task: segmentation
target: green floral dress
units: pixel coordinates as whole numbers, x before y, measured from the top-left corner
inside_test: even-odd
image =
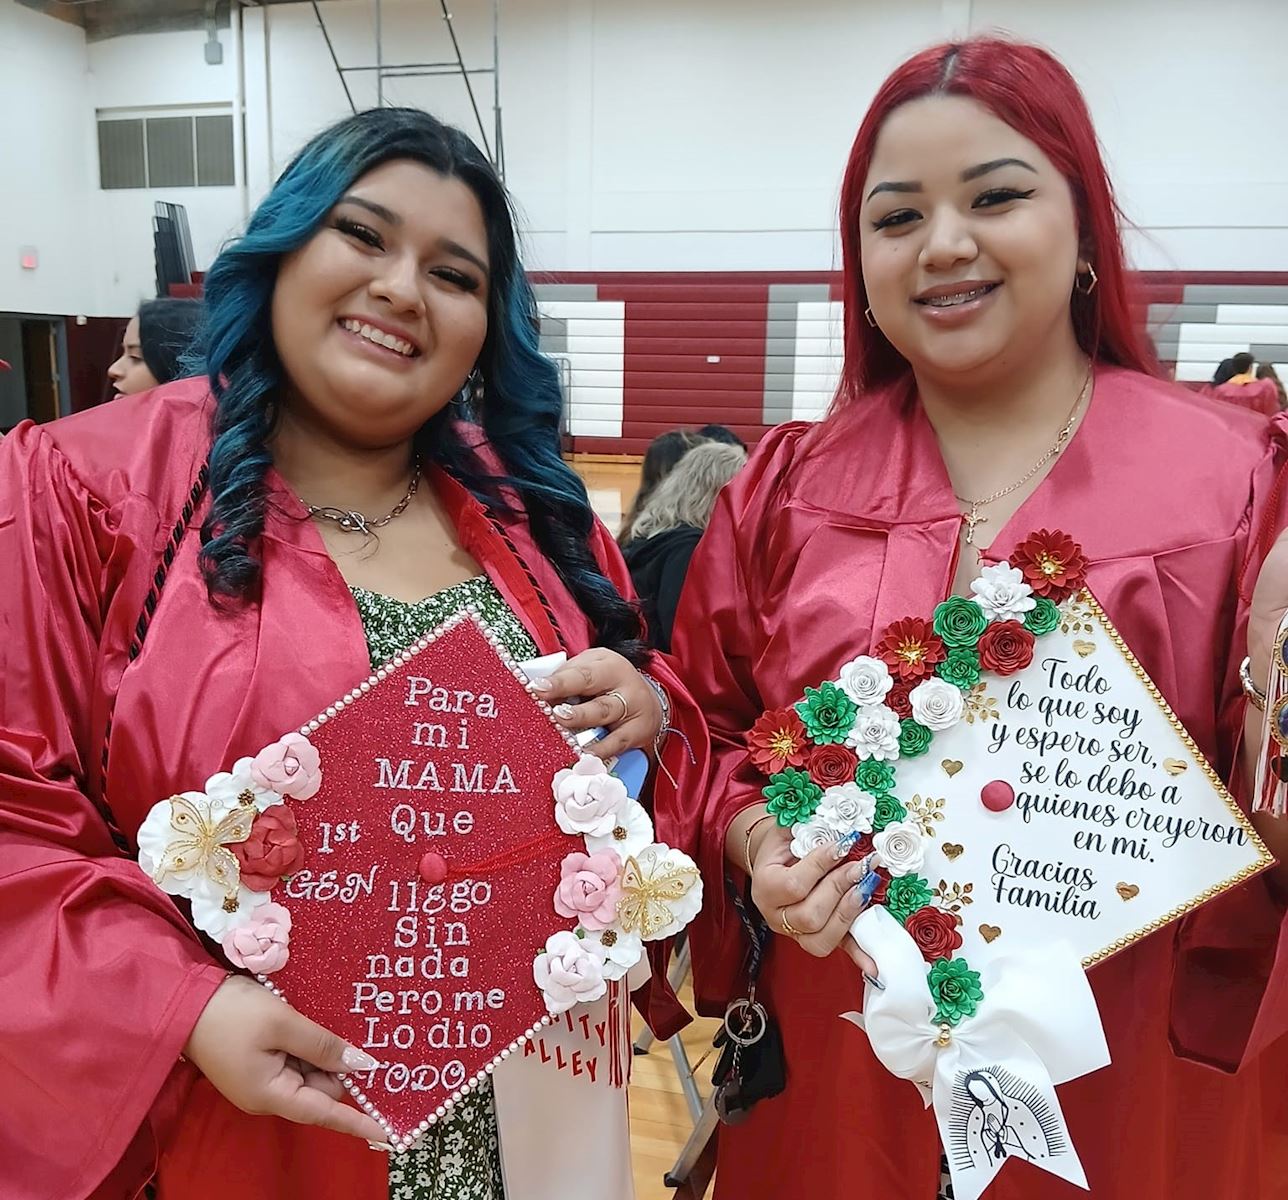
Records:
[[[402,1155],[390,1155],[389,1200],[504,1200],[499,1137],[491,1081],[457,1104],[448,1118],[434,1125],[416,1146]],[[477,608],[511,655],[519,661],[536,656],[538,650],[524,627],[486,576],[478,576],[416,602],[400,601],[356,587],[351,589],[362,620],[373,670],[437,625],[471,605]]]

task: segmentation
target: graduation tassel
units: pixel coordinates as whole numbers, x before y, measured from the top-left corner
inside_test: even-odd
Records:
[[[1264,702],[1266,734],[1263,738],[1254,784],[1252,810],[1269,812],[1276,817],[1288,815],[1288,613],[1286,613],[1276,634],[1269,677],[1266,685]]]

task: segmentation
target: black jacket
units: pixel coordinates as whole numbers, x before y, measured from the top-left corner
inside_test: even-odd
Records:
[[[702,535],[702,529],[685,525],[650,536],[632,540],[622,549],[635,588],[641,600],[648,627],[649,645],[665,652],[670,652],[672,628],[680,596],[690,559]]]

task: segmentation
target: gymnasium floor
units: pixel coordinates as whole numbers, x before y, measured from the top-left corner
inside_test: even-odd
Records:
[[[693,1127],[670,1051],[665,1044],[655,1044],[648,1054],[634,1058],[630,1093],[633,1163],[638,1200],[661,1200],[674,1194],[664,1185],[663,1176],[674,1165]],[[639,463],[632,462],[574,461],[574,466],[585,481],[595,512],[614,534],[618,533],[623,515],[629,509],[639,484]],[[680,1035],[690,1062],[696,1064],[710,1046],[718,1021],[699,1018]],[[709,1092],[714,1055],[705,1061],[698,1072],[700,1090],[704,1098]],[[680,993],[686,1006],[692,1012],[692,992],[687,986]]]

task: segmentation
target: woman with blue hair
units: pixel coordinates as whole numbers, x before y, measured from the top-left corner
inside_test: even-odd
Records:
[[[647,654],[622,559],[560,454],[558,372],[537,350],[537,311],[518,258],[507,195],[492,168],[466,136],[413,109],[362,112],[317,136],[293,162],[207,276],[206,375],[44,426],[20,425],[0,448],[0,557],[7,575],[0,606],[0,908],[6,915],[0,1055],[8,1064],[0,1111],[8,1196],[134,1198],[149,1180],[159,1200],[348,1198],[567,1198],[630,1195],[624,1091],[551,1072],[518,1084],[518,1055],[464,1101],[410,1152],[392,1159],[367,1147],[385,1140],[380,1125],[343,1099],[338,1073],[372,1068],[373,1060],[219,962],[137,864],[137,830],[151,806],[275,740],[287,714],[319,712],[378,664],[466,606],[481,610],[515,659],[568,652],[543,692],[568,730],[608,729],[593,751],[604,757],[655,744],[668,720],[682,728],[693,717],[673,677]],[[675,1026],[674,1000],[652,988],[652,1015]],[[619,1149],[593,1169],[594,1147]]]

